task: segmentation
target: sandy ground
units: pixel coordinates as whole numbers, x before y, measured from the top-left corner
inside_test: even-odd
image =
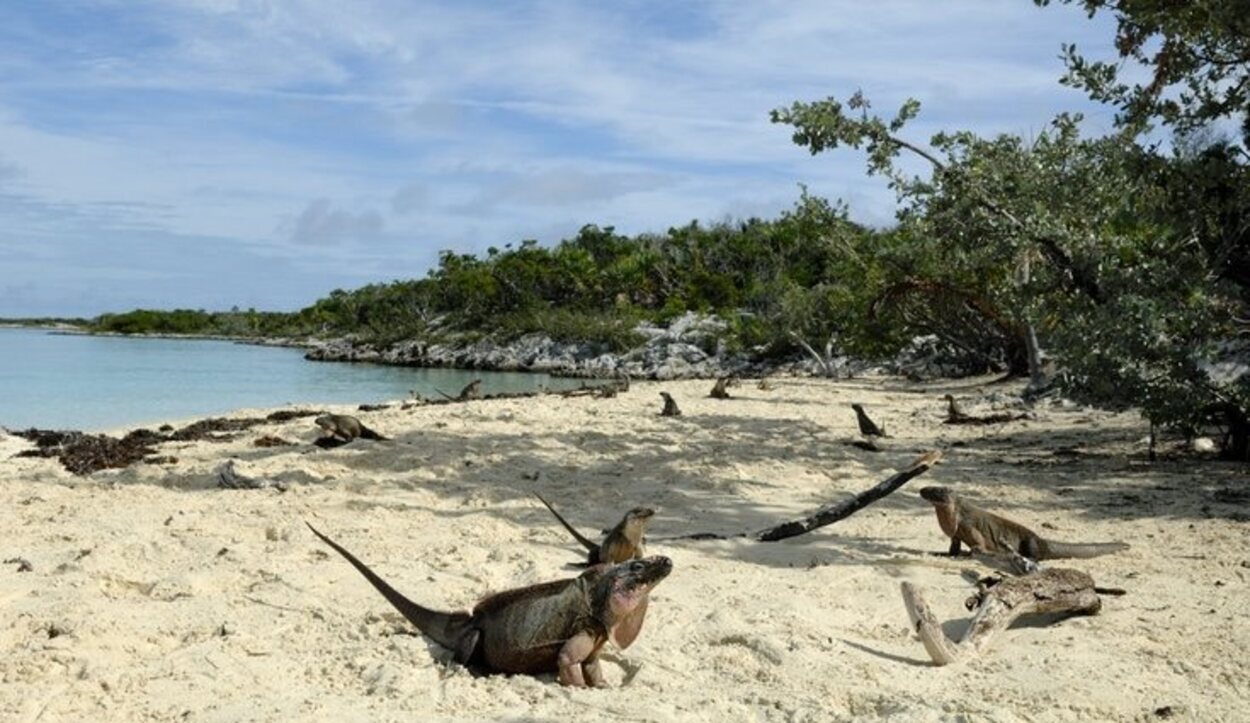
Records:
[[[1138,416],[1047,404],[1034,420],[983,428],[943,426],[940,394],[952,388],[977,412],[1011,389],[962,382],[924,387],[892,380],[839,383],[785,379],[773,392],[740,385],[730,401],[706,398],[710,382],[639,384],[615,399],[543,397],[361,413],[360,418],[395,441],[359,442],[327,452],[310,446],[317,432],[307,419],[255,428],[231,441],[164,445],[179,463],[72,477],[53,461],[10,457],[27,443],[0,435],[0,560],[27,559],[34,571],[0,565],[0,720],[344,720],[787,720],[1250,720],[1250,625],[1244,620],[1250,564],[1250,486],[1244,466],[1182,459],[1148,463]],[[671,556],[676,570],[654,593],[645,627],[634,647],[605,654],[606,690],[567,690],[548,677],[474,677],[407,625],[363,579],[302,526],[312,520],[416,600],[445,609],[464,609],[487,592],[563,577],[582,553],[531,495],[538,490],[588,533],[611,525],[634,504],[658,505],[649,551]],[[987,658],[943,669],[932,666],[909,625],[898,587],[903,580],[921,585],[938,616],[959,629],[972,577],[988,571],[975,560],[936,557],[948,545],[918,487],[941,483],[1056,540],[1131,542],[1130,551],[1070,565],[1130,594],[1105,600],[1099,616],[1016,626],[996,639]],[[873,485],[926,449],[945,449],[944,463],[851,519],[786,542],[665,542],[663,537],[702,530],[729,532],[758,529]],[[856,429],[849,402],[860,401],[896,436],[882,454],[846,446]],[[290,490],[217,490],[213,469],[230,456],[242,472],[285,480]],[[672,392],[686,413],[678,419],[658,418],[659,388]],[[251,442],[264,433],[300,442],[294,447],[258,449]]]

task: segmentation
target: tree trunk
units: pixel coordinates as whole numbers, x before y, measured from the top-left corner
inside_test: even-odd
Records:
[[[773,542],[797,536],[844,519],[897,490],[907,482],[929,470],[942,458],[942,452],[934,450],[923,455],[902,471],[898,472],[869,489],[840,502],[823,506],[806,517],[782,523],[754,533],[723,534],[717,533],[698,533],[662,538],[652,538],[653,540],[716,539],[727,539],[735,537],[748,537],[763,542]]]
[[[905,606],[912,624],[930,656],[937,665],[948,665],[981,655],[994,635],[1025,615],[1054,613],[1075,614],[1095,614],[1101,609],[1101,602],[1091,576],[1077,570],[1054,568],[1021,577],[1001,579],[990,578],[991,582],[979,584],[977,594],[966,600],[966,606],[975,613],[961,640],[956,642],[947,638],[939,622],[927,604],[919,588],[908,582],[902,583],[901,588]]]

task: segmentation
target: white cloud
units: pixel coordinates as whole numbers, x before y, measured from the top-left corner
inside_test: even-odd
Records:
[[[293,244],[326,245],[352,241],[368,241],[380,235],[383,227],[382,216],[375,210],[367,210],[355,213],[333,207],[329,199],[320,198],[312,201],[295,217],[283,223],[280,228]]]
[[[625,4],[528,2],[485,4],[364,0],[348,4],[298,0],[100,0],[81,7],[97,14],[78,28],[40,23],[39,3],[8,10],[10,34],[0,46],[0,72],[12,79],[0,88],[0,202],[20,238],[50,243],[85,228],[111,233],[124,247],[126,230],[163,231],[170,247],[185,248],[197,238],[229,239],[255,252],[293,260],[331,288],[358,282],[361,268],[385,274],[434,259],[437,248],[479,249],[528,236],[545,238],[593,221],[636,233],[731,214],[763,214],[790,205],[802,181],[816,194],[851,199],[853,216],[879,224],[891,218],[892,196],[852,152],[811,157],[766,117],[772,107],[862,89],[885,114],[911,94],[926,104],[912,135],[921,140],[939,128],[1026,132],[1040,128],[1054,111],[1084,105],[1080,94],[1057,85],[1059,43],[1070,39],[1095,52],[1109,47],[1112,31],[1069,8],[975,1],[874,3],[785,0],[674,4],[642,1]],[[340,263],[346,245],[363,263]],[[0,268],[0,284],[14,272]]]

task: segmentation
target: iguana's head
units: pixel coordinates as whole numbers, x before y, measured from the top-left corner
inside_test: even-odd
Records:
[[[954,500],[954,493],[948,488],[940,486],[926,486],[920,490],[919,494],[924,499],[936,505],[943,505],[952,503]]]
[[[314,421],[315,424],[320,427],[327,430],[333,430],[337,425],[335,417],[336,416],[327,414],[316,417]]]
[[[950,402],[954,402],[954,398],[952,394],[946,393],[942,398],[947,401]]]
[[[636,507],[627,512],[624,517],[624,521],[627,526],[644,526],[655,513],[653,509],[645,507]]]
[[[858,403],[853,403],[849,406],[858,413],[863,414],[863,408],[862,404]]]
[[[596,566],[601,568],[600,577],[595,586],[598,592],[606,597],[606,612],[613,618],[627,615],[646,599],[650,591],[672,571],[672,560],[663,556],[651,556],[626,561],[613,565]]]
[[[639,633],[645,614],[650,591],[672,571],[672,560],[663,556],[651,556],[645,558],[628,560],[614,565],[605,564],[595,565],[582,574],[581,581],[587,587],[594,615],[605,627],[610,638],[621,648],[628,647]]]

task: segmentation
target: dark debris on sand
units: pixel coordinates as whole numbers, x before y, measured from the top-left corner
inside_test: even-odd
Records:
[[[154,464],[176,464],[175,457],[156,455],[156,445],[172,441],[227,441],[239,433],[258,425],[317,415],[318,411],[298,410],[280,410],[262,418],[244,418],[240,419],[212,418],[201,420],[176,430],[166,424],[158,431],[137,428],[121,438],[80,432],[30,429],[13,433],[34,443],[37,449],[20,452],[15,456],[24,457],[57,458],[69,472],[78,475],[87,475],[103,469],[120,469],[142,461]]]

